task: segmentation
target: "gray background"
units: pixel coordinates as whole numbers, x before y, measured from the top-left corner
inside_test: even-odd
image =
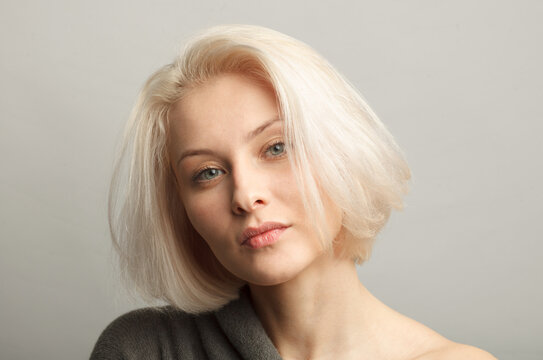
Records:
[[[373,258],[358,270],[362,281],[381,301],[456,341],[476,345],[503,359],[542,359],[543,293],[541,287],[542,219],[542,122],[543,6],[541,1],[291,1],[73,1],[3,0],[0,4],[0,217],[0,359],[86,359],[101,330],[117,315],[143,304],[130,300],[118,287],[106,222],[106,194],[120,132],[142,83],[153,70],[172,60],[186,37],[203,28],[221,23],[251,23],[271,27],[309,43],[331,61],[364,95],[405,151],[414,175],[406,210],[394,215],[375,245]]]

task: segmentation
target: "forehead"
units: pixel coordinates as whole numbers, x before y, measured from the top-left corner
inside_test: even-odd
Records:
[[[235,74],[225,74],[212,79],[204,84],[192,89],[180,100],[174,106],[170,114],[170,132],[175,143],[191,144],[212,141],[225,137],[236,138],[249,131],[266,121],[278,117],[278,109],[276,99],[273,91],[270,87],[243,76]]]

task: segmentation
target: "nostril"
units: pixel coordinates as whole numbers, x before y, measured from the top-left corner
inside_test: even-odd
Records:
[[[232,207],[232,210],[235,215],[241,215],[245,213],[246,212],[244,208],[243,210],[243,207],[239,205],[234,205],[236,206]]]
[[[252,207],[251,205],[251,210],[253,210],[260,206],[264,204],[264,201],[260,199],[254,201]]]

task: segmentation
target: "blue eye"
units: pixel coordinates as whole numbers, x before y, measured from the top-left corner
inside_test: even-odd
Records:
[[[269,152],[273,155],[271,156],[278,156],[282,155],[285,151],[285,145],[283,142],[279,141],[280,142],[277,142],[268,147],[267,152]]]
[[[222,170],[215,168],[208,167],[203,169],[199,172],[193,177],[193,180],[197,182],[205,181],[209,181],[212,180],[217,177]]]

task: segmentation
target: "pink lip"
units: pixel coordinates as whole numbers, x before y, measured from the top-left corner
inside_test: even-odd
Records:
[[[289,227],[283,224],[275,222],[266,222],[256,228],[250,227],[244,230],[240,238],[241,245],[256,249],[270,245],[274,243],[278,240],[280,235]]]

